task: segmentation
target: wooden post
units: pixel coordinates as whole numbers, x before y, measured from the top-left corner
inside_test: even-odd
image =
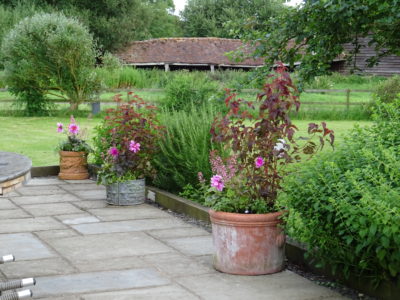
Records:
[[[348,89],[346,91],[346,106],[347,110],[349,110],[350,104],[350,91],[352,90]]]
[[[164,64],[165,70],[165,72],[171,71],[170,70],[169,64]]]

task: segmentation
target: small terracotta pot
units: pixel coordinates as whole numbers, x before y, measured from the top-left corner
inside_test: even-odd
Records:
[[[88,179],[89,175],[87,165],[87,153],[85,152],[61,151],[60,152],[60,171],[58,177],[63,180],[79,180]]]
[[[284,254],[285,236],[281,227],[277,225],[282,223],[280,218],[284,212],[269,213],[267,214],[245,214],[210,211],[209,212],[212,225],[212,232],[215,251],[214,258],[214,266],[216,270],[226,273],[241,275],[259,275],[275,273],[281,271],[284,265]]]

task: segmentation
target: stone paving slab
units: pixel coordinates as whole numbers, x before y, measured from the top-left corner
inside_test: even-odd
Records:
[[[105,187],[101,185],[98,185],[94,182],[90,182],[92,183],[85,183],[65,184],[61,185],[61,188],[68,191],[75,192],[73,191],[86,190],[105,190]]]
[[[0,210],[0,220],[3,219],[9,219],[26,218],[30,217],[32,216],[26,213],[26,212],[20,209],[12,209],[10,210]]]
[[[166,229],[154,230],[146,231],[147,233],[156,238],[164,240],[165,239],[178,238],[196,236],[208,236],[211,234],[210,233],[203,229],[193,225],[189,227],[180,228]]]
[[[70,225],[75,225],[92,223],[96,223],[100,222],[100,220],[94,216],[93,216],[86,214],[79,214],[75,215],[63,215],[60,219],[58,215],[56,218],[61,220],[63,224]]]
[[[84,236],[79,236],[60,239],[48,240],[49,244],[54,248],[64,257],[71,261],[74,265],[78,266],[80,262],[101,260],[113,258],[152,254],[170,252],[174,250],[157,240],[141,232],[133,232],[131,233],[120,233]]]
[[[76,269],[64,260],[60,258],[51,258],[47,259],[43,259],[26,261],[20,261],[18,260],[12,263],[2,265],[1,269],[4,274],[10,279],[17,279],[31,277],[35,277],[44,276],[65,274],[72,273],[76,272]]]
[[[80,198],[87,200],[105,200],[106,198],[106,191],[102,189],[94,189],[92,190],[76,190],[72,192],[70,193],[72,193]]]
[[[57,230],[50,230],[34,232],[41,240],[47,241],[53,239],[65,238],[68,237],[77,236],[78,234],[77,232],[71,229],[61,229]]]
[[[50,217],[40,217],[38,218],[34,218],[12,219],[8,219],[0,220],[0,234],[5,233],[30,232],[35,231],[49,230],[56,229],[64,229],[65,227],[64,225]]]
[[[111,271],[75,274],[62,276],[42,277],[37,277],[36,280],[37,281],[36,286],[32,287],[32,291],[36,297],[42,297],[57,296],[65,294],[79,294],[93,292],[134,288],[165,285],[171,283],[168,279],[161,277],[158,272],[153,269],[131,269],[133,270]]]
[[[55,177],[45,177],[41,178],[33,178],[28,182],[26,186],[38,186],[53,185],[57,185],[65,183],[65,182]]]
[[[25,210],[29,212],[31,214],[36,217],[47,216],[52,216],[70,214],[76,214],[84,212],[75,206],[69,203],[50,203],[48,204],[44,204],[24,205],[20,206]]]
[[[13,254],[18,261],[25,260],[39,259],[52,257],[56,256],[53,252],[48,249],[44,244],[31,233],[18,233],[16,234],[4,234],[0,235],[0,253],[5,254]],[[1,269],[3,270],[3,265]],[[4,266],[7,267],[7,265]]]
[[[57,186],[53,185],[43,185],[41,186],[24,186],[20,188],[18,188],[18,193],[24,196],[50,195],[57,194],[62,194],[66,193],[66,191]]]
[[[133,220],[127,221],[105,222],[98,223],[92,224],[87,224],[73,225],[72,228],[73,228],[81,233],[86,235],[95,234],[113,233],[122,232],[129,232],[149,230],[155,229],[168,228],[172,228],[185,227],[189,226],[189,225],[180,220],[172,218],[160,218],[156,219],[151,219]]]
[[[117,221],[124,220],[143,219],[152,218],[150,219],[159,218],[170,218],[169,214],[157,208],[144,204],[142,205],[136,205],[133,207],[126,207],[110,206],[105,208],[95,209],[90,209],[87,211],[94,215],[100,219],[104,221]]]
[[[0,197],[0,210],[2,210],[7,209],[5,210],[11,209],[15,209],[18,207],[14,205],[9,199]]]
[[[288,299],[305,300],[328,299],[335,297],[335,299],[348,299],[344,297],[341,297],[335,292],[324,287],[319,286],[304,278],[289,271],[284,271],[273,275],[257,276],[245,276],[231,275],[220,273],[208,274],[196,276],[187,276],[174,279],[178,283],[197,294],[204,299],[211,300],[241,300],[245,299],[258,300],[267,300]]]
[[[84,210],[99,208],[112,207],[112,206],[107,204],[105,201],[106,200],[83,200],[85,201],[74,202],[74,205]]]
[[[199,297],[181,287],[177,285],[170,285],[166,286],[151,288],[133,290],[129,290],[96,294],[88,295],[84,295],[81,297],[85,300],[149,300],[161,300],[159,299],[168,300],[196,300],[200,299]]]
[[[61,194],[37,196],[28,196],[14,197],[10,197],[10,201],[11,199],[15,204],[20,205],[40,204],[53,203],[62,202],[66,202],[79,201],[80,199],[75,196],[71,194],[65,193],[66,194]]]
[[[75,265],[77,269],[82,272],[95,272],[100,271],[115,270],[132,269],[154,267],[150,264],[145,260],[144,260],[142,256],[129,256],[125,257],[121,256],[122,257],[114,257],[93,261],[94,260],[88,261],[82,261]],[[154,254],[155,256],[160,255],[160,253]]]
[[[213,253],[213,245],[212,238],[209,234],[209,236],[187,237],[183,238],[171,239],[166,239],[165,242],[169,245],[183,253],[190,256],[197,256],[211,254]]]

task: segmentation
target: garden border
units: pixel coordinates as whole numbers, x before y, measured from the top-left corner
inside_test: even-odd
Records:
[[[311,271],[316,274],[325,276],[333,280],[337,280],[347,286],[371,296],[384,300],[397,300],[400,293],[400,278],[395,282],[390,282],[386,281],[381,283],[376,289],[373,289],[373,284],[369,278],[363,277],[359,277],[352,275],[347,279],[339,272],[333,274],[331,266],[327,266],[323,268],[316,268],[313,260],[304,256],[306,251],[304,246],[287,237],[285,248],[285,253],[288,260],[303,267],[307,270]],[[193,218],[204,222],[210,224],[208,208],[194,202],[173,194],[151,186],[146,186],[146,196],[148,200],[156,203],[165,208],[177,213],[181,213]],[[57,176],[59,171],[59,166],[48,166],[44,167],[33,167],[31,170],[31,176],[36,177]],[[89,165],[89,172],[92,177],[95,176],[98,167],[94,165]]]

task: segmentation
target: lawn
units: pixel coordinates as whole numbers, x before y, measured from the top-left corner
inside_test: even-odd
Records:
[[[65,135],[56,132],[56,123],[61,122],[65,124],[69,122],[68,118],[43,117],[39,118],[11,117],[0,117],[0,127],[2,134],[0,141],[0,151],[7,151],[20,153],[25,155],[32,159],[33,166],[40,166],[57,165],[59,160],[56,148],[59,142],[65,139]],[[344,135],[357,123],[361,126],[366,126],[371,124],[371,122],[365,121],[360,122],[350,121],[328,121],[328,127],[334,130],[336,134],[337,144],[343,141]],[[76,118],[81,128],[86,128],[88,132],[89,142],[94,133],[94,127],[101,122],[101,119]],[[295,123],[300,129],[300,134],[306,134],[307,124],[313,121],[303,120],[296,120]],[[333,151],[326,147],[326,151]]]

